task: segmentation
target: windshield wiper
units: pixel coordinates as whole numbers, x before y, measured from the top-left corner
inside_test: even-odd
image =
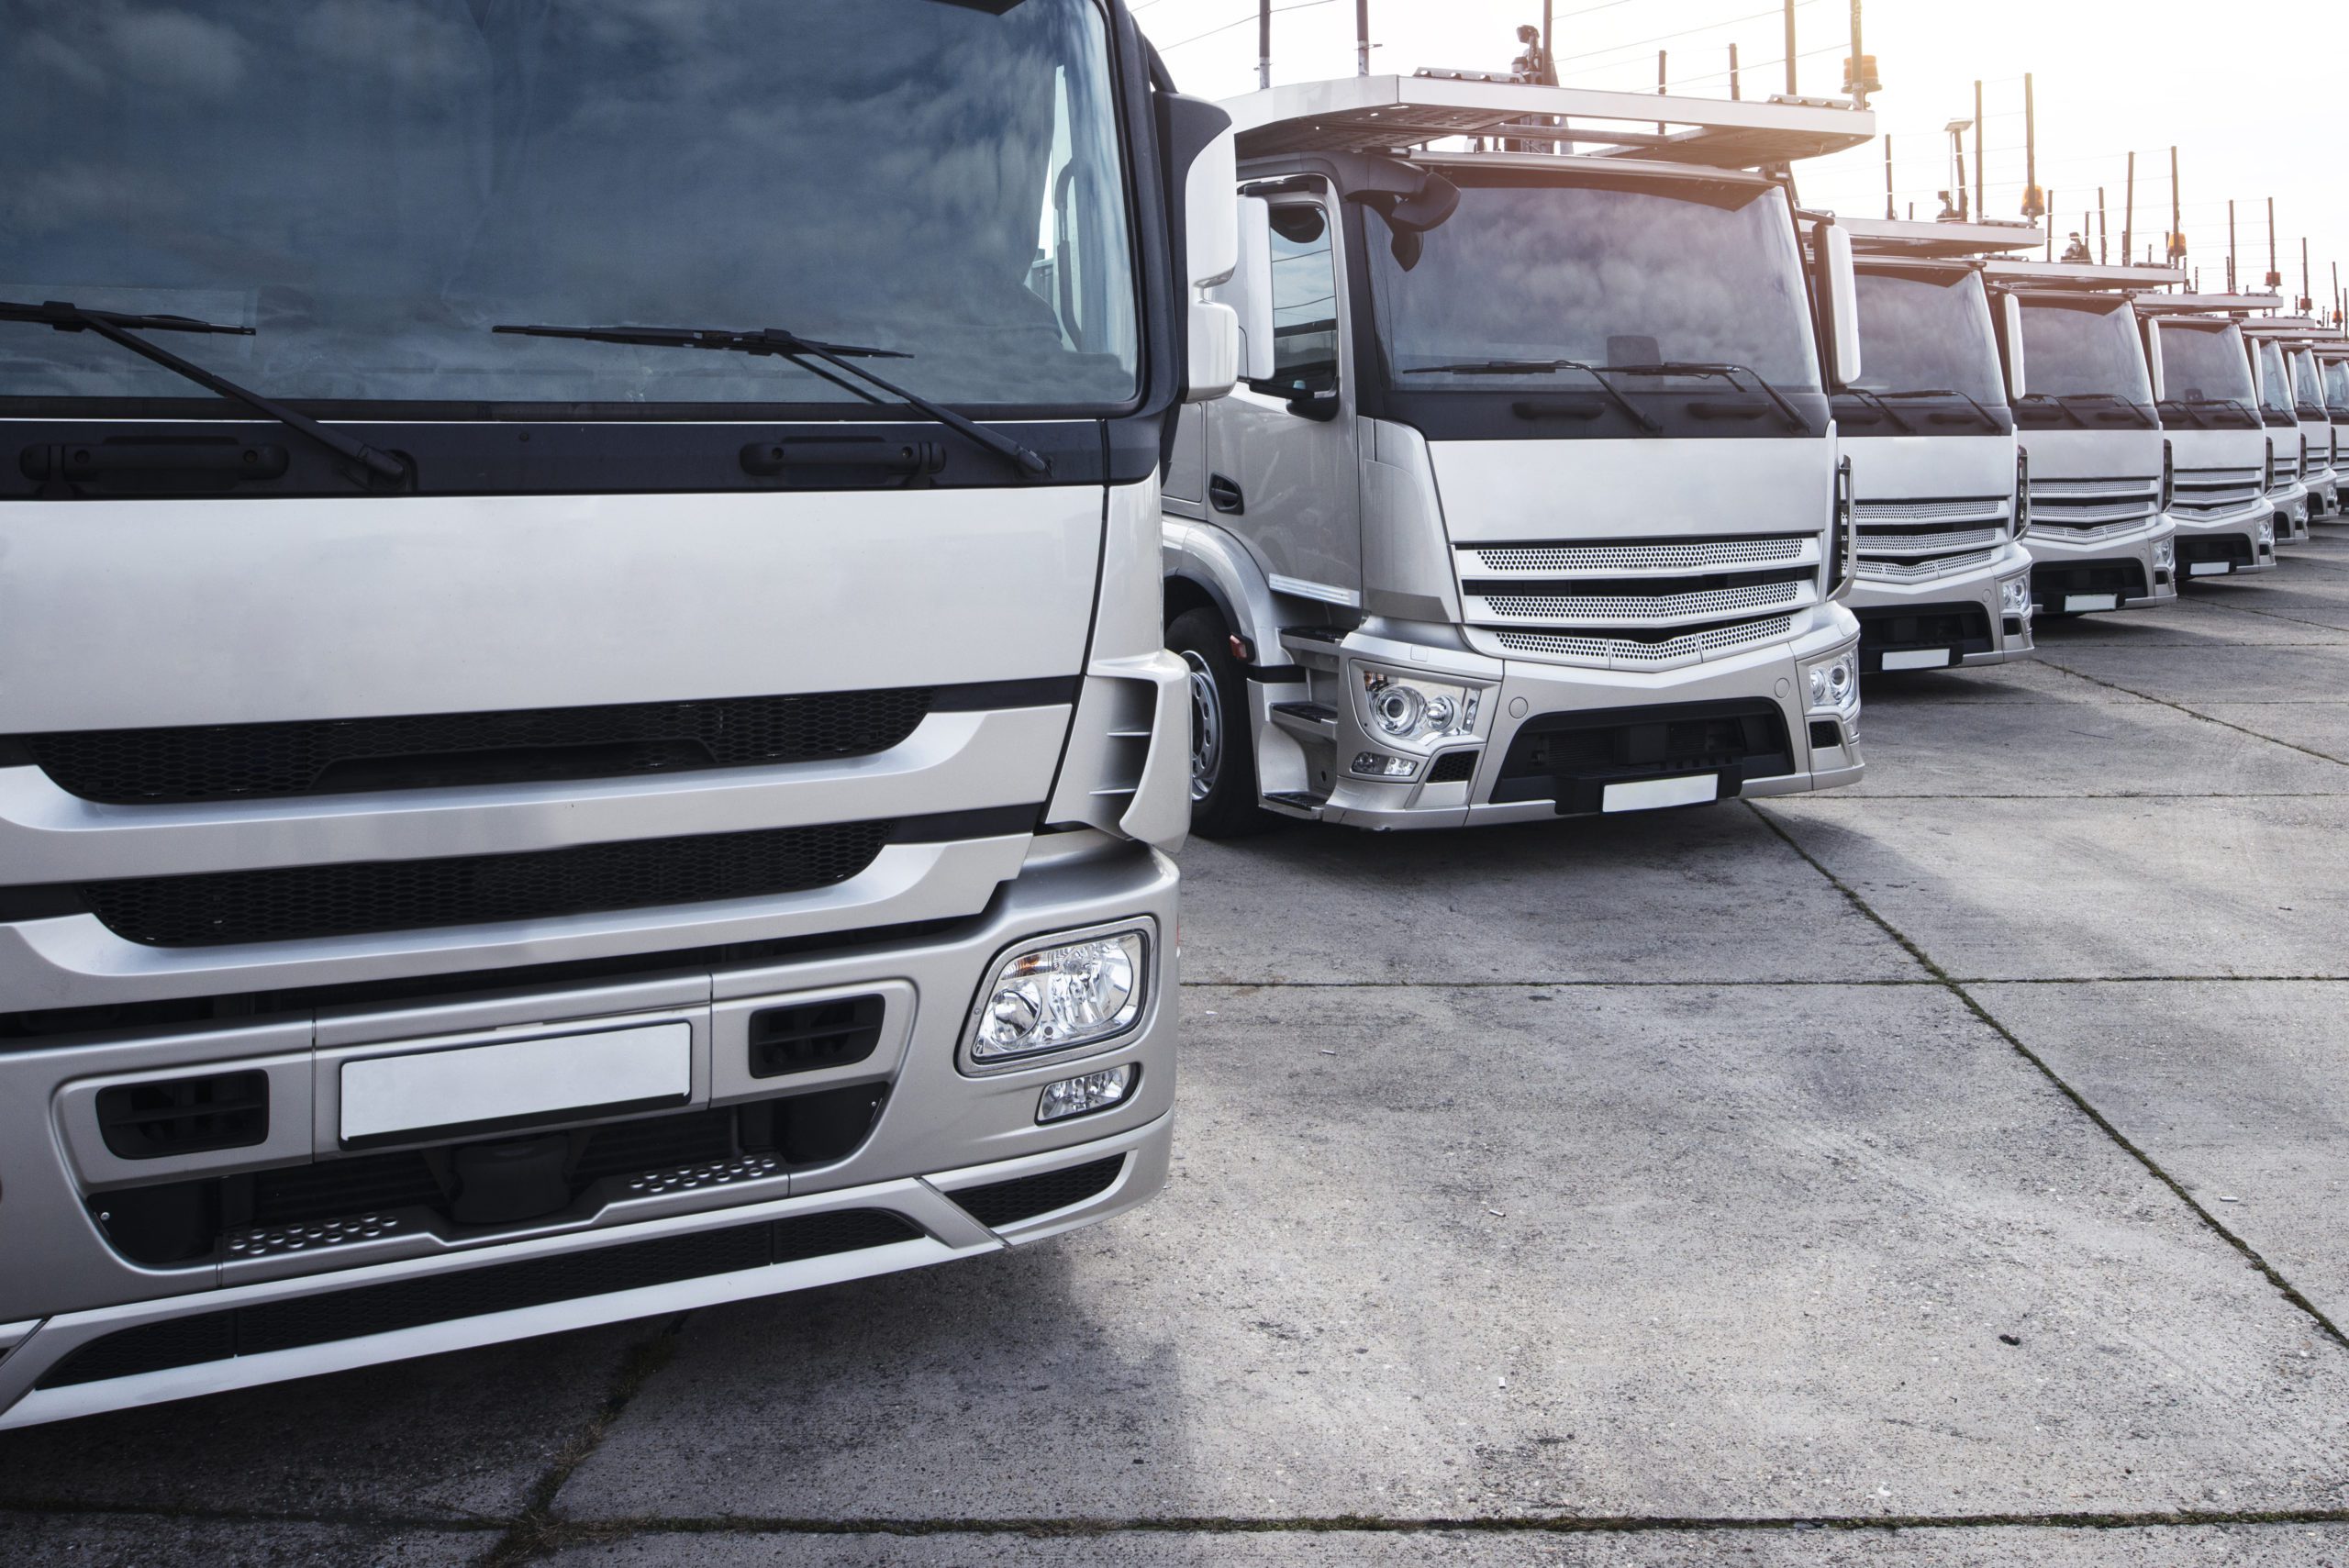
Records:
[[[1842,389],[1848,394],[1880,412],[1904,432],[1915,434],[1915,428],[1889,402],[1885,396],[1869,390],[1854,386]]]
[[[1725,362],[1665,361],[1651,364],[1606,367],[1619,373],[1636,374],[1710,376],[1728,380],[1736,386],[1739,374],[1748,377],[1774,402],[1790,428],[1807,435],[1815,434],[1805,417],[1769,382],[1747,365]]]
[[[2022,394],[2016,401],[2021,404],[2045,404],[2054,407],[2076,425],[2087,428],[2087,422],[2059,395],[2038,392]]]
[[[1403,367],[1401,373],[1508,374],[1538,374],[1570,370],[1587,373],[1613,404],[1644,431],[1653,434],[1661,430],[1661,424],[1629,400],[1610,380],[1604,369],[1585,361],[1560,359],[1544,361],[1499,360]]]
[[[1957,389],[1923,389],[1897,392],[1882,395],[1888,399],[1898,399],[1957,396],[1966,401],[1986,422],[1996,428],[1997,420],[1987,406],[1970,395]]]
[[[907,390],[851,361],[863,358],[913,358],[910,354],[895,350],[811,339],[783,328],[736,329],[617,326],[565,327],[507,324],[493,326],[494,333],[651,347],[685,348],[781,357],[823,376],[805,361],[813,359],[863,380],[980,446],[1004,457],[1030,474],[1048,476],[1052,466],[1043,456],[1023,443],[975,423],[929,398]]]
[[[238,402],[293,429],[384,481],[405,482],[409,470],[403,461],[324,426],[304,415],[133,335],[139,331],[167,331],[245,336],[255,335],[253,328],[206,322],[181,316],[122,313],[85,309],[69,302],[50,301],[37,305],[0,301],[0,320],[43,324],[63,332],[91,331],[228,399]]]

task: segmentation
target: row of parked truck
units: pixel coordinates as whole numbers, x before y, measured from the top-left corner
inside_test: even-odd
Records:
[[[1531,820],[1810,791],[1859,777],[1862,678],[2025,654],[2034,618],[2152,604],[2202,572],[2259,570],[2335,493],[2343,358],[2316,327],[2175,292],[2175,274],[2020,261],[2030,230],[1838,220],[1798,199],[1797,165],[1871,138],[1872,117],[1839,100],[1726,102],[1580,92],[1455,72],[1285,86],[1219,107],[1178,94],[1122,0],[808,0],[780,30],[754,0],[640,9],[427,0],[330,11],[223,0],[183,6],[167,39],[100,36],[76,6],[37,7],[0,64],[0,128],[29,171],[1,234],[0,541],[0,1426],[17,1425],[997,1252],[1124,1211],[1162,1185],[1173,1131],[1179,943],[1173,850],[1284,816],[1386,828]],[[58,69],[115,48],[139,70]]]

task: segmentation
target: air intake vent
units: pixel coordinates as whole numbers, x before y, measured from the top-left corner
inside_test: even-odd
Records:
[[[105,1144],[118,1159],[141,1160],[258,1145],[265,1141],[268,1131],[268,1084],[265,1072],[251,1070],[200,1077],[182,1078],[105,1088],[96,1096],[96,1112]]]
[[[857,1062],[872,1055],[880,1040],[885,1007],[882,996],[874,995],[760,1009],[749,1019],[749,1071],[754,1078],[769,1078]]]
[[[919,1237],[922,1232],[895,1214],[868,1210],[788,1218],[420,1277],[336,1293],[261,1304],[119,1330],[83,1346],[39,1378],[40,1388],[65,1386],[363,1336],[861,1250]]]
[[[1074,1167],[956,1191],[948,1195],[982,1224],[996,1229],[1083,1202],[1107,1191],[1118,1178],[1125,1156],[1118,1155]]]
[[[1464,783],[1474,779],[1481,751],[1473,749],[1449,751],[1437,758],[1430,768],[1425,781],[1430,784]]]
[[[600,844],[527,853],[295,867],[89,884],[82,890],[95,914],[112,930],[129,940],[164,947],[206,946],[546,917],[589,912],[777,895],[835,884],[863,872],[889,839],[895,823],[879,821]]]

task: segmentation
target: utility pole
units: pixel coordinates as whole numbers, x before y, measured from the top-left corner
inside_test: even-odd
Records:
[[[2302,241],[2303,258],[2303,293],[2299,308],[2304,314],[2313,309],[2312,283],[2310,276],[2309,242],[2305,235]]]
[[[1798,96],[1798,75],[1796,17],[1796,0],[1785,0],[1784,10],[1786,90],[1788,96]]]
[[[1868,107],[1868,94],[1881,90],[1882,83],[1876,72],[1874,60],[1865,52],[1862,24],[1862,0],[1851,0],[1851,54],[1846,65],[1844,89],[1850,96],[1854,108],[1863,109]]]
[[[1896,220],[1898,216],[1895,199],[1892,139],[1888,132],[1884,139],[1886,201],[1886,216],[1887,220]]]
[[[2172,196],[2172,222],[2166,247],[2166,261],[2173,267],[2182,266],[2187,257],[2187,247],[2182,229],[2182,212],[2179,185],[2177,148],[2174,143],[2170,150]]]
[[[2132,263],[2133,257],[2133,197],[2135,153],[2132,150],[2128,155],[2124,203],[2124,217],[2122,255],[2124,266]]]
[[[2107,220],[2107,207],[2106,188],[2099,186],[2098,190],[2097,224],[2099,265],[2109,263],[2109,231]]]
[[[1660,49],[1658,52],[1657,79],[1657,96],[1662,97],[1667,95],[1667,55],[1665,50]],[[1660,137],[1665,135],[1668,128],[1664,121],[1658,121],[1657,133]]]
[[[1972,212],[1976,217],[1987,217],[1985,151],[1984,142],[1983,84],[1978,79],[1974,84],[1975,112],[1973,125],[1975,139],[1975,187]]]
[[[2278,290],[2282,285],[2282,279],[2277,260],[2275,221],[2275,200],[2271,195],[2267,200],[2267,223],[2269,244],[2269,266],[2266,277],[2266,287],[2271,290]]]
[[[2044,215],[2052,217],[2054,207],[2052,198],[2043,199],[2036,183],[2035,169],[2035,106],[2032,74],[2024,75],[2026,127],[2026,183],[2021,213],[2027,219],[2035,221]],[[1977,179],[1981,173],[1977,153]]]
[[[1369,76],[1370,71],[1369,0],[1356,0],[1357,44],[1357,73],[1361,76]]]
[[[1732,101],[1742,100],[1738,47],[1734,41],[1729,45],[1729,72],[1730,95]]]
[[[2237,292],[2238,284],[2237,270],[2237,243],[2235,202],[2231,198],[2228,202],[2228,231],[2229,239],[2227,270],[2227,291],[2231,294]]]
[[[1544,79],[1546,84],[1556,84],[1558,77],[1554,34],[1554,0],[1543,0],[1541,43],[1545,69]]]
[[[1258,29],[1259,46],[1258,79],[1260,91],[1271,87],[1271,59],[1272,0],[1259,0]]]

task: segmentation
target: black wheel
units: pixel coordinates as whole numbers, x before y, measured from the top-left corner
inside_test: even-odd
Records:
[[[1193,830],[1207,839],[1235,838],[1266,830],[1277,820],[1259,806],[1257,780],[1247,721],[1248,706],[1244,673],[1230,649],[1230,632],[1215,610],[1198,607],[1178,616],[1168,628],[1168,646],[1185,661],[1189,675],[1191,718],[1190,778]]]

